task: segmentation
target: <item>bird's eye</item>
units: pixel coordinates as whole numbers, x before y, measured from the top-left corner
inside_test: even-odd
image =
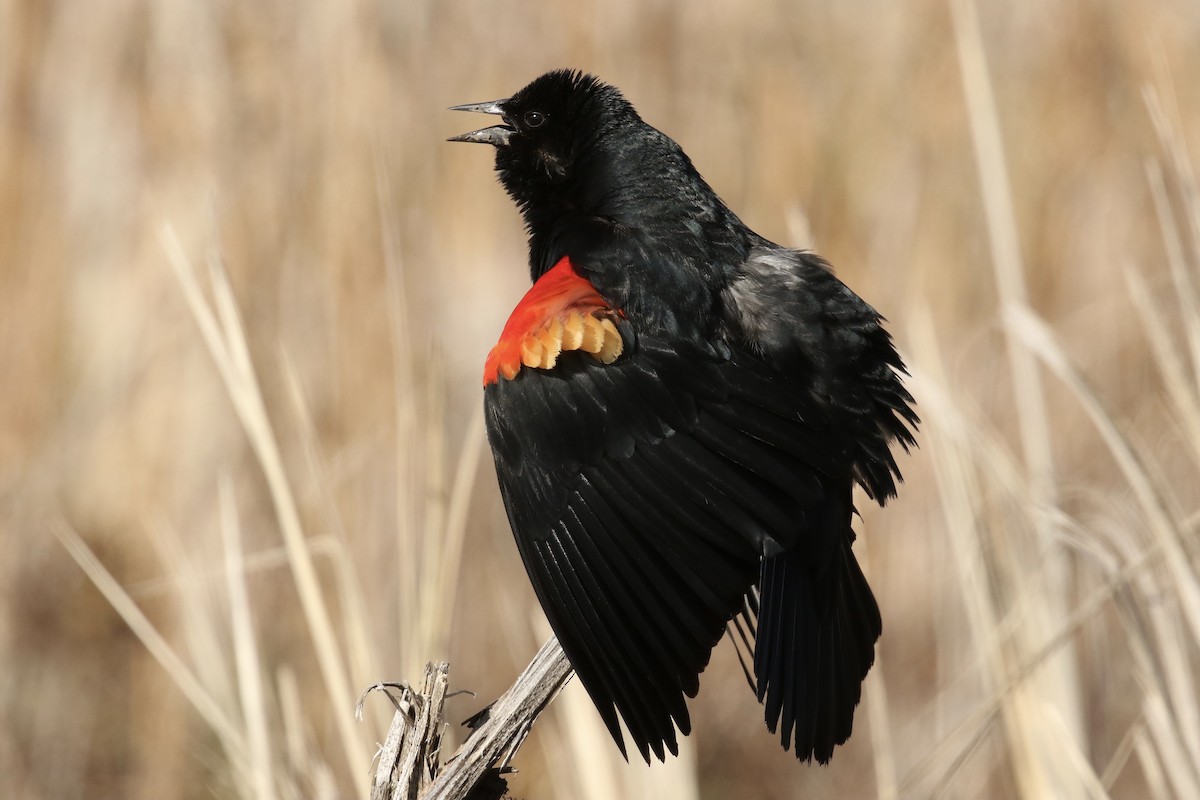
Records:
[[[531,110],[525,113],[523,118],[525,125],[529,128],[537,128],[544,124],[546,120],[546,115],[539,111],[535,110]]]

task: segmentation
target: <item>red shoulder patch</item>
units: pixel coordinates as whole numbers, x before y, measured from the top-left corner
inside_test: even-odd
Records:
[[[553,368],[561,352],[575,350],[587,352],[605,364],[612,363],[622,352],[624,343],[614,321],[620,313],[608,306],[590,282],[576,273],[567,257],[563,258],[537,280],[517,305],[505,325],[498,342],[491,350],[485,362],[483,380],[484,386],[497,382],[500,377],[512,380],[523,366],[545,369]]]

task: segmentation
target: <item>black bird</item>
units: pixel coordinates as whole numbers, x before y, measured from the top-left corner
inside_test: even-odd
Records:
[[[851,550],[854,483],[881,504],[895,495],[900,475],[889,445],[913,446],[917,418],[900,377],[906,372],[878,313],[836,278],[820,256],[775,245],[749,229],[726,207],[675,142],[645,122],[617,89],[581,72],[562,70],[544,74],[508,99],[453,108],[501,116],[502,123],[451,139],[494,145],[500,182],[518,205],[528,230],[532,287],[515,308],[483,370],[486,423],[504,503],[522,559],[551,627],[623,754],[618,713],[643,759],[677,752],[676,732],[689,733],[688,698],[728,624],[754,640],[752,679],[768,725],[799,758],[828,762],[835,746],[846,741],[882,626],[878,606]]]

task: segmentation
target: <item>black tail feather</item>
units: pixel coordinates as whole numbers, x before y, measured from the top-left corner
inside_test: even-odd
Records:
[[[767,727],[779,734],[785,750],[794,742],[797,758],[828,763],[835,746],[844,743],[850,736],[855,708],[861,697],[861,685],[874,660],[874,644],[881,634],[882,625],[877,603],[854,557],[848,537],[838,545],[825,571],[815,571],[810,557],[795,549],[763,561],[760,582],[760,605],[754,665],[759,699],[764,703]]]

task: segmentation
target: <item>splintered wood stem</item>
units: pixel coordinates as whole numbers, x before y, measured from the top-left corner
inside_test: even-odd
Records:
[[[397,703],[397,711],[381,751],[372,789],[371,800],[464,800],[492,766],[501,769],[507,766],[524,741],[537,718],[571,677],[573,671],[556,638],[550,638],[509,689],[493,703],[485,719],[444,765],[439,763],[444,704],[448,680],[448,663],[428,663],[423,687],[419,695],[405,686]]]

